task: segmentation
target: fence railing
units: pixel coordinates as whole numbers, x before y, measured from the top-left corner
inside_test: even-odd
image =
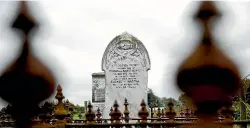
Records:
[[[33,121],[33,127],[56,127],[60,126],[72,128],[89,127],[107,127],[105,128],[115,127],[157,127],[155,128],[162,127],[194,127],[198,124],[197,119],[192,120],[174,120],[164,119],[160,120],[156,119],[148,119],[147,122],[141,122],[141,119],[135,119],[138,121],[131,123],[125,123],[125,121],[121,121],[120,123],[115,123],[105,122],[108,120],[102,120],[102,122],[101,123],[96,121],[91,123],[89,123],[85,120],[73,120],[72,123],[67,123],[57,124],[56,121],[51,121],[50,123],[46,124],[47,123],[42,123],[42,121]],[[221,120],[219,121],[214,121],[214,125],[217,127],[235,126],[242,127],[246,127],[250,122],[249,120],[241,121],[226,121]],[[15,122],[13,121],[0,121],[0,127],[15,127]]]

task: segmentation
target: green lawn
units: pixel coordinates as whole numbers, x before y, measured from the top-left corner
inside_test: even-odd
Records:
[[[73,120],[78,119],[79,119],[79,114],[74,114],[73,116]],[[81,113],[82,117],[81,119],[85,119],[85,113]]]

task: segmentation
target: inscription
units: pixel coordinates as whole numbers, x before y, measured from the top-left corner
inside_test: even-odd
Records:
[[[97,89],[95,92],[95,101],[97,101],[101,102],[105,101],[105,90],[103,89]]]
[[[117,88],[135,88],[140,85],[139,84],[140,81],[137,79],[140,72],[139,67],[141,65],[137,64],[116,64],[112,66],[115,68],[108,71],[113,74],[113,79],[110,81],[111,85]]]
[[[93,78],[92,83],[93,84],[92,91],[92,102],[104,102],[105,100],[105,77],[93,77],[92,80]]]

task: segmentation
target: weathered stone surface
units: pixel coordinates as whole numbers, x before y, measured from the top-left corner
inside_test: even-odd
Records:
[[[135,37],[126,32],[116,37],[111,41],[107,47],[103,56],[102,65],[102,69],[105,73],[106,82],[105,97],[105,106],[103,116],[105,118],[109,118],[109,111],[115,100],[117,100],[121,111],[124,111],[124,99],[127,97],[129,104],[130,117],[138,117],[138,112],[140,109],[140,104],[142,99],[146,99],[145,100],[147,104],[147,91],[148,75],[148,71],[150,68],[150,61],[148,53],[144,45]]]
[[[105,100],[105,84],[106,86],[105,81],[105,73],[103,72],[99,72],[101,73],[93,73],[92,76],[92,101],[93,103],[98,102],[104,102]]]

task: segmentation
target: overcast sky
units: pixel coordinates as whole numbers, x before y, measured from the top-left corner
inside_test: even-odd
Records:
[[[63,85],[63,90],[65,97],[75,104],[83,104],[85,100],[91,100],[92,78],[90,74],[101,71],[101,61],[105,48],[114,37],[126,31],[141,40],[147,49],[151,60],[151,70],[147,73],[149,74],[148,87],[153,89],[156,95],[161,96],[178,98],[179,94],[174,80],[176,69],[180,63],[191,51],[197,43],[199,36],[199,32],[193,21],[189,17],[196,8],[195,2],[184,0],[175,1],[157,0],[127,0],[123,1],[115,0],[94,0],[82,1],[84,0],[72,1],[67,0],[53,1],[48,0],[30,4],[33,12],[35,16],[41,23],[39,31],[37,31],[33,40],[35,54],[51,68],[52,68],[57,77],[59,84]],[[250,19],[249,15],[250,11],[250,2],[227,2],[225,3],[220,3],[221,7],[225,14],[221,21],[218,24],[215,31],[216,39],[219,46],[235,61],[242,71],[242,77],[250,73],[250,28],[248,23]],[[20,45],[20,38],[14,34],[16,32],[8,28],[9,22],[12,20],[15,13],[17,4],[14,2],[0,2],[0,14],[1,18],[0,27],[0,72],[14,59]]]

